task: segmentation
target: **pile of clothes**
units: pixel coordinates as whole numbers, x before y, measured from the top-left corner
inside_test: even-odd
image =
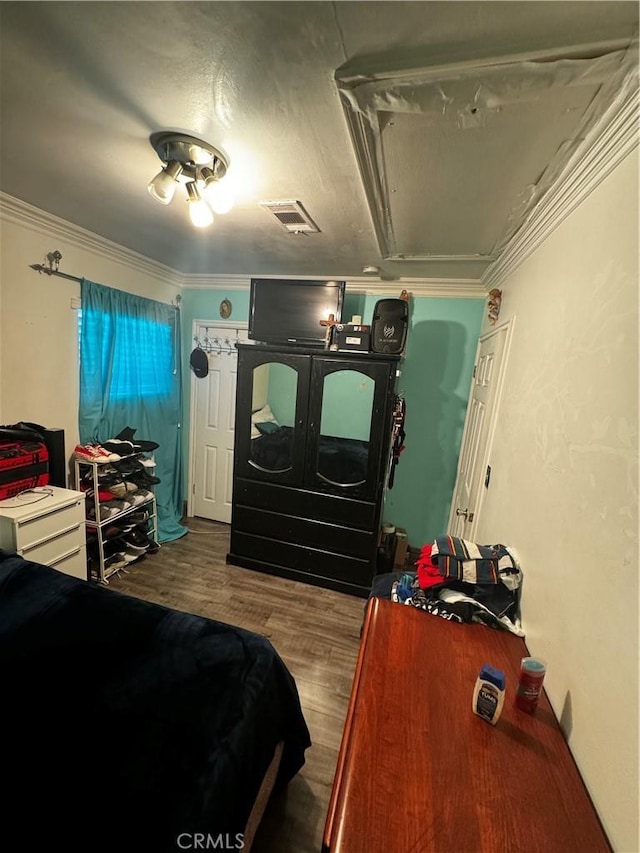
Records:
[[[392,583],[390,596],[393,601],[418,608],[447,620],[459,622],[479,622],[495,628],[506,629],[519,636],[524,636],[520,621],[520,598],[522,572],[518,558],[513,549],[504,545],[479,545],[457,537],[443,536],[435,539],[433,543],[422,547],[416,566],[417,572],[405,572]]]

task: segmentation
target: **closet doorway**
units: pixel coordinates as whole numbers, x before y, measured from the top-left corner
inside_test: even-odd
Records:
[[[484,496],[490,484],[491,472],[488,466],[510,344],[513,331],[513,319],[481,336],[478,343],[473,376],[459,458],[459,462],[448,527],[449,534],[473,541],[478,524]]]
[[[200,378],[191,373],[191,422],[189,464],[190,479],[186,514],[230,524],[232,502],[234,437],[237,360],[236,341],[247,341],[247,324],[196,320],[193,325],[194,344],[198,341],[207,354],[209,370],[206,377]]]

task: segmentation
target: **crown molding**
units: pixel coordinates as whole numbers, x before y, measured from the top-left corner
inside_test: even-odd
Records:
[[[466,298],[485,298],[486,294],[480,279],[415,278],[403,277],[388,280],[366,276],[295,276],[291,275],[267,276],[257,273],[252,275],[238,274],[185,274],[119,245],[107,239],[7,194],[0,191],[0,219],[42,234],[48,238],[57,237],[94,253],[108,260],[122,264],[131,269],[157,278],[180,289],[187,290],[248,291],[252,277],[299,279],[324,278],[346,280],[348,292],[375,295],[386,295],[406,289],[413,297]]]
[[[369,277],[362,277],[346,278],[348,291],[373,295],[383,295],[395,291],[407,290],[412,297],[462,298],[485,298],[486,294],[481,282],[476,279],[416,278],[403,277],[396,279],[374,281]]]
[[[236,274],[183,274],[182,279],[182,290],[206,290],[241,291],[249,290],[251,276]]]
[[[274,276],[258,275],[262,278],[273,278],[293,280],[304,280],[322,278],[344,280],[349,293],[358,293],[376,295],[384,295],[405,289],[414,297],[467,298],[486,298],[484,287],[479,279],[410,278],[405,277],[389,280],[377,279],[366,276],[296,276],[286,275]],[[249,290],[251,278],[259,276],[212,274],[208,275],[184,275],[183,290],[197,290],[244,291]]]
[[[141,272],[159,279],[164,283],[182,288],[184,276],[178,271],[111,241],[97,234],[44,211],[4,192],[0,192],[0,219],[16,224],[49,237],[54,236],[72,243],[103,258],[123,265],[137,272]]]
[[[521,228],[512,239],[499,259],[482,274],[481,281],[485,291],[500,285],[537,249],[577,206],[581,204],[616,167],[639,146],[639,95],[637,75],[630,88],[622,92],[620,98],[613,103],[592,135],[586,138],[565,172],[556,183],[544,196]]]

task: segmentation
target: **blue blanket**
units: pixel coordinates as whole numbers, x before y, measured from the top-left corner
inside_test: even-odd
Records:
[[[277,783],[284,786],[302,766],[310,740],[293,678],[268,640],[251,632],[147,602],[78,580],[43,566],[0,552],[0,721],[2,734],[3,838],[10,846],[11,830],[32,849],[76,851],[176,851],[179,833],[237,834],[243,831],[263,776],[279,740],[285,745]]]

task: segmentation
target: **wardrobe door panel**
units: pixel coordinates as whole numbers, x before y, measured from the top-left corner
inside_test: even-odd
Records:
[[[305,482],[308,487],[356,498],[374,499],[380,488],[381,458],[384,437],[388,432],[385,427],[389,405],[390,369],[389,363],[340,359],[314,358],[312,368],[309,413],[308,441]]]
[[[303,479],[306,437],[306,423],[310,366],[310,356],[269,353],[262,351],[240,350],[238,371],[235,462],[237,475],[289,485],[301,484]]]

